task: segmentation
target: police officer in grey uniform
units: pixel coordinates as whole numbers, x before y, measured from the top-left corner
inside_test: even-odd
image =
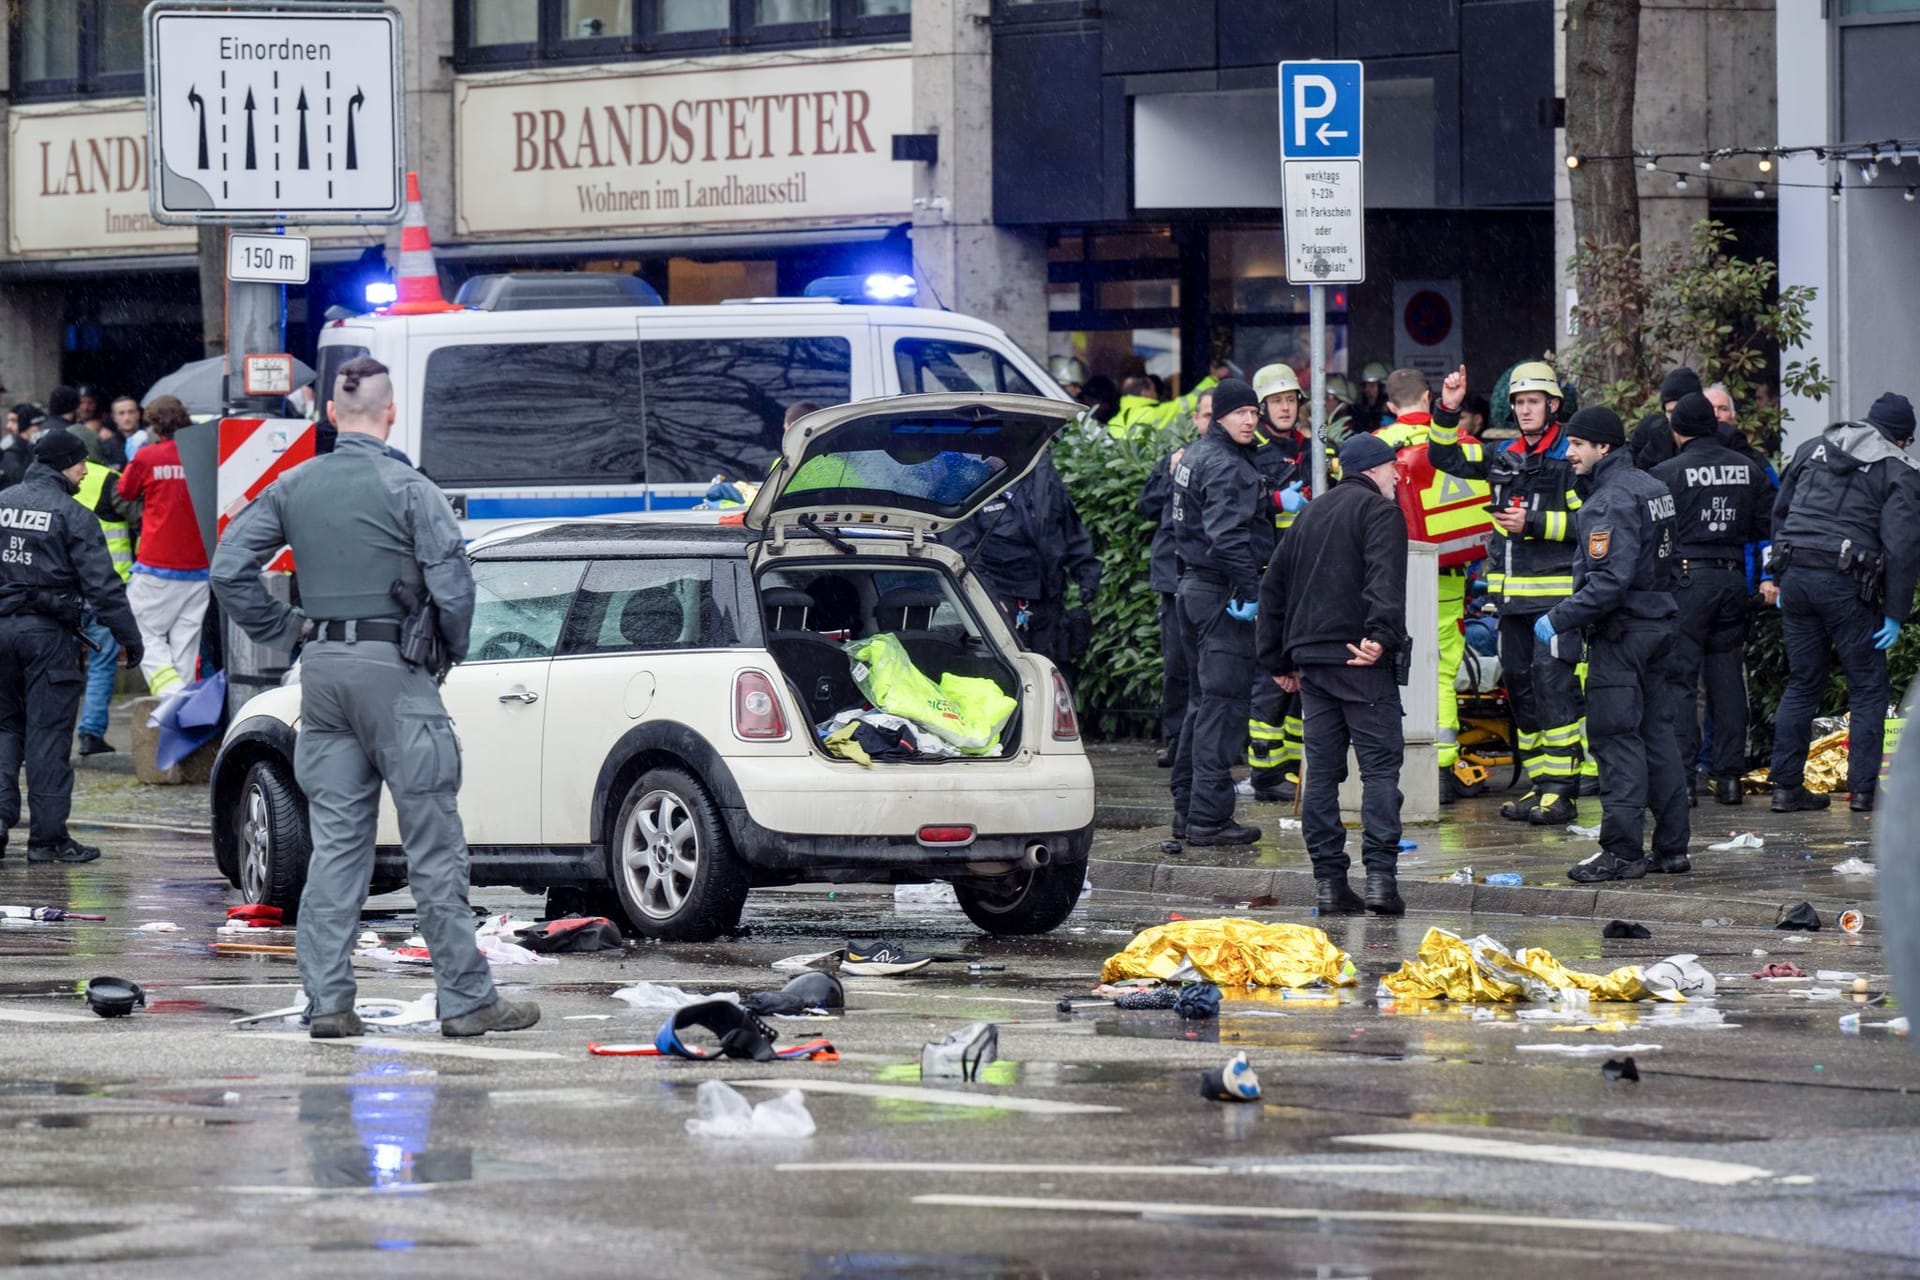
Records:
[[[302,719],[294,766],[311,814],[312,850],[300,906],[297,963],[308,998],[313,1039],[360,1035],[350,957],[371,875],[381,782],[393,795],[422,932],[432,956],[443,1035],[454,1037],[521,1029],[539,1021],[537,1005],[500,999],[477,944],[468,896],[468,853],[457,808],[459,750],[432,671],[403,661],[398,643],[404,612],[391,590],[399,582],[438,605],[440,635],[453,662],[466,656],[475,592],[458,525],[446,499],[428,479],[391,456],[385,443],[396,413],[387,367],[364,356],[342,367],[326,410],[339,429],[335,450],[289,471],[229,524],[212,563],[212,586],[224,611],[258,641],[282,646],[304,639],[301,667]],[[262,584],[259,568],[285,544],[295,555],[302,606],[297,609],[273,599]]]
[[[125,649],[136,668],[142,653],[140,634],[95,515],[74,499],[88,462],[84,445],[68,431],[45,432],[32,448],[35,459],[20,483],[0,492],[0,856],[21,809],[18,779],[24,759],[32,812],[27,857],[33,863],[85,863],[100,857],[98,848],[77,844],[66,831],[74,776],[68,755],[86,679],[80,641],[82,605],[88,606]]]

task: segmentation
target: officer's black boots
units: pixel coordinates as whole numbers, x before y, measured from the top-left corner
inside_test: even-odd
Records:
[[[1405,904],[1397,888],[1397,880],[1393,874],[1369,873],[1366,878],[1365,895],[1365,908],[1375,914],[1396,916],[1405,914]]]
[[[1691,871],[1690,859],[1685,852],[1666,855],[1654,855],[1648,859],[1647,870],[1652,873],[1667,874],[1685,874]]]
[[[79,864],[93,861],[101,857],[101,851],[95,847],[82,845],[68,837],[58,843],[50,845],[29,844],[27,852],[28,862],[39,864],[56,863],[63,864]]]
[[[1189,826],[1185,839],[1188,844],[1199,846],[1230,846],[1256,843],[1262,835],[1260,828],[1229,822],[1217,827]]]
[[[1744,794],[1739,777],[1724,777],[1714,781],[1714,798],[1719,804],[1736,806],[1744,803]]]
[[[364,1024],[355,1011],[349,1010],[339,1013],[318,1015],[310,1018],[309,1033],[311,1039],[338,1039],[356,1037],[364,1034]]]
[[[1861,813],[1871,813],[1874,807],[1875,792],[1871,789],[1852,793],[1849,802],[1849,807],[1852,812]]]
[[[1603,849],[1571,867],[1568,872],[1568,878],[1578,883],[1594,883],[1618,880],[1629,880],[1643,878],[1650,868],[1647,858],[1624,860]]]
[[[102,737],[91,733],[81,732],[78,736],[78,754],[83,757],[116,752],[115,748]]]
[[[1537,805],[1541,794],[1535,790],[1529,790],[1524,795],[1501,806],[1499,811],[1501,817],[1515,821],[1527,821],[1529,816]]]
[[[1361,897],[1353,892],[1344,874],[1337,877],[1325,878],[1316,881],[1317,896],[1316,901],[1317,912],[1319,916],[1340,915],[1359,915],[1365,912],[1366,906]]]
[[[1828,795],[1808,791],[1803,785],[1795,786],[1776,786],[1773,791],[1771,809],[1774,813],[1808,812],[1824,810],[1830,806],[1830,799]]]
[[[1557,793],[1544,791],[1538,794],[1535,805],[1526,816],[1530,824],[1543,826],[1564,825],[1572,822],[1575,817],[1575,804],[1568,797]]]

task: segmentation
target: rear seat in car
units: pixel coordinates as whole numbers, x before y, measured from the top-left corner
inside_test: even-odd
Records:
[[[811,721],[816,724],[843,710],[864,706],[867,701],[851,675],[850,663],[841,643],[806,628],[816,602],[807,592],[788,587],[767,587],[761,593],[767,646],[803,703]]]

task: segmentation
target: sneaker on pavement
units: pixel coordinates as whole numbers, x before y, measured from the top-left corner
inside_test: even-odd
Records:
[[[1777,813],[1825,811],[1830,805],[1830,798],[1827,794],[1810,792],[1803,785],[1774,787],[1770,810]]]
[[[46,864],[79,864],[93,861],[101,857],[101,851],[96,847],[81,845],[69,837],[59,843],[51,845],[28,845],[27,855],[29,863]]]
[[[354,1010],[348,1010],[344,1012],[314,1016],[310,1019],[309,1034],[311,1039],[337,1039],[357,1037],[364,1034],[364,1023]]]
[[[1624,860],[1603,849],[1571,867],[1567,873],[1569,879],[1579,883],[1593,883],[1643,878],[1650,868],[1646,859]]]
[[[530,1001],[510,1001],[498,997],[493,1003],[465,1014],[440,1020],[443,1037],[468,1037],[479,1036],[490,1031],[514,1031],[532,1027],[540,1021],[541,1012],[538,1005]]]
[[[79,755],[83,757],[116,752],[116,748],[99,735],[82,732],[77,737]]]
[[[887,941],[862,942],[849,940],[841,967],[843,973],[865,976],[889,976],[916,971],[932,963],[932,956],[910,951],[899,944]]]
[[[1262,834],[1259,828],[1230,822],[1219,827],[1207,827],[1189,826],[1185,843],[1200,846],[1223,846],[1252,844],[1259,841]]]

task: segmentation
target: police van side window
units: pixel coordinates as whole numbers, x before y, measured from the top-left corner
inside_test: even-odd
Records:
[[[570,655],[730,647],[738,643],[738,597],[731,566],[704,560],[645,559],[594,562],[589,566],[562,641],[561,654]]]
[[[469,649],[469,662],[551,657],[556,651],[586,563],[582,561],[480,561],[473,563],[476,597]]]
[[[787,407],[803,401],[828,406],[851,400],[851,343],[840,337],[757,337],[641,340],[648,441],[648,483],[706,483],[723,474],[731,480],[761,481],[779,451]]]
[[[894,343],[895,360],[902,394],[983,392],[1040,395],[1034,385],[999,353],[978,345],[944,340],[904,337]]]
[[[429,355],[425,377],[420,462],[424,472],[441,485],[633,484],[646,480],[646,457],[637,344],[629,341],[482,344],[443,347]]]

